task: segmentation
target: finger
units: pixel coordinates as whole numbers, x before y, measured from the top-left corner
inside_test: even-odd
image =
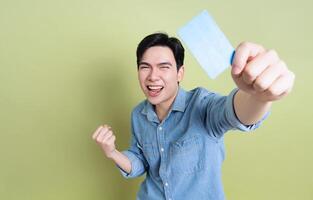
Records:
[[[262,72],[266,69],[271,65],[277,63],[279,60],[279,58],[277,54],[274,50],[269,50],[258,55],[249,62],[244,69],[242,75],[243,80],[248,84],[252,84],[257,78],[258,76],[262,74]]]
[[[253,85],[254,89],[258,91],[258,92],[262,92],[268,89],[274,82],[274,81],[278,79],[282,73],[283,70],[286,69],[286,66],[284,62],[283,61],[279,61],[279,62],[275,64],[270,66],[264,70],[260,76],[258,76]]]
[[[96,140],[98,143],[102,142],[107,133],[111,130],[108,129],[108,127],[104,127],[100,132],[97,137]]]
[[[95,132],[93,133],[92,138],[95,139],[98,135],[100,131],[103,127],[104,126],[99,126]]]
[[[231,73],[234,75],[240,75],[245,66],[249,61],[250,60],[259,54],[265,51],[265,50],[262,46],[255,44],[247,42],[242,42],[237,48],[235,52],[235,53],[232,65],[232,69]]]
[[[102,141],[105,141],[109,139],[113,134],[113,132],[111,131],[109,131],[103,136]]]
[[[265,99],[263,100],[269,101],[273,101],[278,100],[282,98],[288,94],[289,93],[288,91],[284,92],[281,94],[277,96],[271,96],[269,92],[268,94],[267,91],[266,91],[259,93],[259,94],[264,97],[261,97]]]
[[[276,80],[274,82],[269,88],[265,91],[267,96],[279,96],[283,94],[284,93],[289,91],[292,83],[293,81],[289,75],[282,75]]]
[[[113,135],[107,139],[107,143],[111,145],[112,144],[114,144],[116,137],[117,136]]]

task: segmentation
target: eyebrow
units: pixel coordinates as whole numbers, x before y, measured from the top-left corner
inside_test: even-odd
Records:
[[[151,66],[149,63],[145,62],[141,62],[140,61],[139,66],[142,65],[146,65]]]
[[[160,66],[161,65],[168,65],[172,66],[173,65],[169,62],[163,62],[156,64]]]
[[[168,62],[163,62],[156,64],[159,66],[164,65],[168,65],[172,66],[172,63]],[[141,62],[140,61],[139,65],[146,65],[151,66],[151,64],[147,62],[143,62],[145,61]]]

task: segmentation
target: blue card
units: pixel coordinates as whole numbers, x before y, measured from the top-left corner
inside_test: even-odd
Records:
[[[207,11],[203,11],[198,15],[196,16],[184,26],[178,30],[178,35],[186,45],[201,66],[206,72],[210,78],[214,79],[227,68],[231,65],[232,60],[234,53],[234,49],[224,34],[220,29],[212,18]]]

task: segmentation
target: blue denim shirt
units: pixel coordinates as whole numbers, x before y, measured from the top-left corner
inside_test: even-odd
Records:
[[[203,88],[196,88],[187,92],[180,87],[178,93],[166,118],[160,123],[152,105],[146,100],[142,102],[133,109],[131,117],[132,133],[131,145],[129,149],[123,152],[131,161],[132,168],[129,174],[120,169],[123,176],[127,178],[132,178],[140,176],[146,173],[146,178],[142,183],[137,194],[137,200],[219,200],[225,200],[221,178],[221,168],[225,155],[223,137],[226,132],[231,129],[238,129],[244,131],[249,131],[258,127],[262,120],[256,124],[249,126],[243,125],[237,118],[234,112],[233,103],[233,98],[238,89],[234,89],[228,96],[222,96],[216,93],[210,92]]]

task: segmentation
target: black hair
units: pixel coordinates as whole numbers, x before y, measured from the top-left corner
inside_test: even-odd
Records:
[[[169,47],[172,51],[175,58],[177,70],[178,71],[183,64],[184,62],[184,48],[181,43],[178,39],[174,37],[170,37],[165,33],[154,33],[147,36],[139,43],[136,51],[137,61],[137,70],[139,67],[139,65],[143,55],[146,50],[151,47],[156,46],[162,46]]]

